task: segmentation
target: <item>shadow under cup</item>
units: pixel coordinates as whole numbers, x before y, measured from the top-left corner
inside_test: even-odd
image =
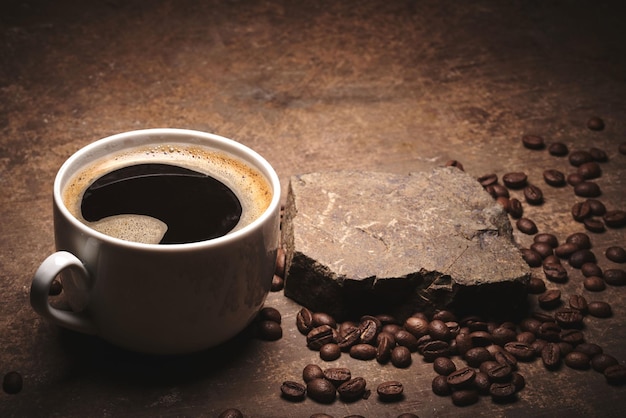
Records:
[[[57,251],[45,261],[35,275],[31,292],[31,302],[36,311],[57,324],[81,332],[95,334],[112,343],[134,351],[157,354],[184,354],[215,346],[235,336],[252,321],[262,306],[271,286],[279,240],[280,183],[276,173],[266,160],[250,149],[234,141],[208,133],[175,129],[153,129],[123,133],[100,140],[78,151],[60,169],[54,184],[54,226]],[[177,244],[147,244],[119,239],[94,230],[81,217],[77,203],[84,187],[99,175],[123,166],[147,162],[163,163],[191,168],[219,179],[234,192],[242,203],[242,216],[236,227],[226,235],[205,241]],[[73,313],[52,308],[42,295],[59,272],[61,277],[65,294]]]

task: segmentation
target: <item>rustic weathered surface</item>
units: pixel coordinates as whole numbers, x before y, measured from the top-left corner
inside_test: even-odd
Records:
[[[428,311],[450,307],[472,311],[512,309],[526,299],[525,285],[530,276],[530,271],[513,240],[512,229],[507,215],[474,178],[454,167],[441,167],[428,172],[418,172],[407,175],[373,172],[344,171],[307,174],[291,177],[283,227],[283,240],[287,254],[287,275],[284,294],[315,311],[325,311],[340,317],[360,315],[377,310],[396,313],[400,317],[409,315],[415,311]]]

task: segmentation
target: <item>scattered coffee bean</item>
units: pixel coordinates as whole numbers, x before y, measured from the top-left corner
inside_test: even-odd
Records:
[[[558,239],[554,234],[548,233],[538,233],[540,234],[536,234],[533,238],[533,242],[538,243],[544,243],[549,245],[553,248],[555,248],[559,245]]]
[[[583,342],[575,346],[575,351],[579,351],[584,353],[585,354],[591,359],[595,358],[594,357],[603,353],[603,351],[602,347],[596,344]]]
[[[455,390],[466,388],[470,387],[474,380],[476,375],[476,371],[471,367],[465,367],[450,373],[447,377],[447,382],[450,387]]]
[[[508,189],[504,186],[497,183],[495,183],[484,188],[493,198],[504,197],[509,198],[510,196]]]
[[[605,128],[605,124],[603,120],[599,117],[595,116],[597,117],[593,117],[588,120],[587,125],[588,129],[596,131],[600,131],[604,129]]]
[[[515,385],[511,382],[506,382],[504,383],[499,382],[491,384],[489,392],[494,402],[509,402],[514,400],[516,389]]]
[[[314,379],[319,378],[325,378],[324,373],[320,366],[319,366],[315,364],[308,364],[308,365],[304,367],[302,374],[303,379],[305,383],[307,383]]]
[[[593,301],[588,303],[588,311],[589,315],[599,318],[609,318],[612,314],[612,309],[610,305],[606,302],[600,301]]]
[[[325,361],[332,361],[338,359],[341,355],[341,350],[338,344],[334,343],[329,343],[322,346],[319,351],[320,358]]]
[[[364,361],[371,360],[376,358],[377,352],[377,348],[369,344],[360,343],[351,347],[349,351],[350,357],[360,360],[366,360]]]
[[[591,249],[591,242],[589,237],[587,234],[580,232],[569,235],[566,239],[566,243],[574,244],[580,249]]]
[[[580,310],[572,308],[561,308],[555,312],[554,316],[557,323],[560,327],[565,328],[578,328],[582,327],[583,315]],[[563,335],[561,333],[560,338],[563,339]]]
[[[577,150],[570,153],[568,158],[571,165],[577,167],[585,163],[594,161],[592,156],[589,152],[581,150]]]
[[[522,217],[524,212],[522,204],[520,200],[516,198],[511,198],[509,201],[509,205],[508,212],[513,218],[518,219]]]
[[[543,263],[543,271],[546,278],[548,280],[555,283],[565,283],[568,279],[568,275],[567,271],[564,266],[560,263]]]
[[[547,290],[544,294],[539,295],[537,299],[540,307],[547,310],[557,308],[561,303],[561,291],[557,289]]]
[[[558,170],[554,169],[548,169],[543,172],[543,176],[545,183],[553,187],[561,187],[566,185],[566,178],[564,173]]]
[[[447,376],[443,375],[437,375],[433,380],[431,386],[433,393],[439,396],[446,396],[450,395],[452,391],[451,387],[447,384]]]
[[[534,277],[531,277],[527,286],[527,289],[530,294],[540,294],[546,291],[546,286],[545,281],[537,277],[532,276]]]
[[[275,308],[271,307],[264,307],[260,310],[259,315],[259,319],[263,320],[267,320],[275,322],[279,324],[281,323],[282,319],[280,312]]]
[[[493,173],[489,173],[482,176],[477,179],[480,184],[484,187],[494,184],[498,182],[498,178],[497,174]]]
[[[529,235],[533,235],[537,233],[537,227],[535,223],[531,220],[527,218],[520,218],[516,223],[516,225],[519,231],[525,234]]]
[[[584,181],[574,186],[574,192],[577,196],[584,197],[597,197],[601,195],[601,190],[598,184],[594,182],[590,181]]]
[[[411,333],[417,338],[419,338],[429,333],[429,323],[427,319],[413,316],[406,319],[404,323],[404,328]]]
[[[596,161],[587,162],[582,164],[578,166],[577,171],[585,180],[589,180],[597,178],[602,175],[602,171],[600,165]]]
[[[576,172],[577,173],[571,173],[567,176],[566,180],[568,184],[575,187],[576,186],[581,183],[585,181],[585,180],[580,174]]]
[[[605,231],[605,226],[604,224],[601,220],[593,218],[588,218],[583,220],[583,222],[585,229],[591,232],[597,233],[601,233]]]
[[[489,376],[490,381],[495,382],[509,382],[513,371],[510,365],[506,364],[498,364],[494,367],[490,368],[487,372],[488,378]]]
[[[566,355],[564,359],[564,363],[569,367],[574,369],[583,370],[590,368],[590,361],[589,357],[585,354],[581,352],[576,351],[572,351]]]
[[[336,398],[336,389],[334,385],[330,381],[326,379],[316,378],[307,383],[306,388],[306,392],[310,398],[318,402],[323,403],[332,403]]]
[[[603,272],[601,268],[599,267],[597,263],[593,262],[589,262],[583,264],[580,269],[583,276],[587,277],[596,276],[601,277],[603,276]]]
[[[334,338],[333,328],[328,325],[323,325],[314,328],[306,335],[307,345],[311,350],[319,351],[323,345],[336,342]]]
[[[410,366],[412,362],[411,353],[407,347],[401,346],[397,346],[392,349],[391,356],[391,362],[395,367],[400,368],[406,368]]]
[[[531,244],[530,249],[533,250],[539,254],[540,254],[541,258],[544,259],[549,256],[554,254],[554,250],[552,246],[547,243],[539,242],[533,242],[535,243]]]
[[[609,367],[618,364],[618,360],[614,357],[605,353],[601,353],[596,355],[591,358],[591,367],[596,371],[602,373]]]
[[[620,269],[606,269],[603,276],[606,283],[613,286],[622,286],[626,285],[626,270]]]
[[[486,373],[480,371],[476,373],[476,376],[472,385],[474,389],[478,391],[480,395],[489,395],[489,389],[492,383]]]
[[[578,222],[583,222],[587,218],[591,216],[591,208],[588,202],[584,201],[582,202],[578,202],[573,205],[571,209],[571,213],[574,220]]]
[[[603,216],[603,218],[605,225],[611,228],[618,228],[622,227],[626,225],[626,211],[620,210],[612,210],[606,212]]]
[[[403,386],[401,382],[395,381],[387,381],[378,385],[377,389],[377,393],[381,401],[386,402],[392,402],[401,400],[403,397]]]
[[[587,203],[589,204],[591,211],[592,215],[597,216],[601,216],[605,214],[606,212],[606,208],[604,204],[600,201],[596,199],[587,199]]]
[[[605,254],[606,258],[616,263],[626,263],[626,251],[623,247],[615,246],[611,246],[606,249]]]
[[[439,319],[434,319],[429,323],[428,328],[428,332],[431,337],[436,340],[442,340],[446,341],[451,339],[452,337],[451,333],[445,322]]]
[[[526,186],[527,181],[527,177],[526,173],[522,172],[510,172],[503,175],[502,180],[505,186],[512,189],[520,189]]]
[[[564,329],[560,334],[561,342],[558,344],[568,344],[573,347],[578,345],[584,342],[585,338],[583,332],[577,329]],[[582,320],[577,327],[582,328]],[[562,349],[562,353],[566,351]]]
[[[608,383],[612,385],[622,385],[626,383],[626,366],[619,364],[607,367],[604,371],[604,375]]]
[[[301,334],[307,335],[313,328],[313,315],[311,311],[307,308],[303,308],[297,313],[296,320],[296,325]]]
[[[332,367],[323,370],[324,378],[332,383],[336,387],[340,386],[343,383],[351,379],[351,372],[348,368],[342,367]]]
[[[280,390],[281,390],[281,396],[285,399],[292,401],[301,401],[305,399],[306,393],[306,386],[300,383],[293,381],[286,381],[282,383]]]
[[[450,160],[446,162],[445,166],[448,167],[455,167],[462,171],[464,171],[464,169],[463,165],[460,161],[456,160]]]
[[[447,376],[456,370],[456,366],[454,362],[450,358],[446,357],[439,357],[434,360],[433,365],[434,371],[440,375]]]
[[[585,313],[587,312],[588,306],[587,300],[582,296],[580,295],[571,295],[569,299],[569,304],[570,308],[575,309],[584,314]]]
[[[23,386],[23,381],[22,377],[20,373],[16,371],[10,371],[4,375],[3,380],[2,386],[5,393],[10,394],[17,394],[22,390]]]
[[[284,287],[284,279],[281,277],[275,274],[273,277],[270,290],[273,292],[277,292],[282,290]]]
[[[313,327],[318,327],[323,325],[327,325],[331,327],[332,328],[336,328],[337,326],[336,320],[330,315],[320,312],[316,312],[312,314],[312,317]]]
[[[531,249],[520,249],[522,257],[529,267],[537,267],[541,266],[543,259],[541,255],[537,252]]]
[[[523,193],[527,202],[532,205],[538,205],[543,203],[544,199],[542,190],[536,186],[531,184],[524,188]]]
[[[538,150],[542,149],[545,147],[545,143],[544,138],[538,135],[523,135],[522,140],[523,146],[529,149]]]
[[[594,162],[607,162],[608,160],[608,155],[604,150],[594,147],[589,149],[589,152],[594,160]]]
[[[519,361],[530,361],[535,357],[535,353],[533,348],[529,344],[518,342],[512,342],[505,344],[504,349],[516,357]]]
[[[605,290],[606,286],[606,285],[603,278],[595,276],[589,276],[591,277],[586,277],[583,282],[583,285],[586,290],[594,292],[597,292]]]
[[[565,144],[561,142],[554,142],[549,145],[548,150],[549,153],[554,156],[565,156],[568,154],[569,150],[566,144]]]
[[[575,268],[581,268],[583,264],[591,262],[596,262],[596,258],[594,253],[588,249],[582,249],[577,251],[576,251],[570,255],[568,261],[571,266]]]
[[[479,399],[479,395],[477,390],[473,389],[461,389],[463,390],[453,391],[451,397],[453,404],[457,406],[468,406],[476,403]]]
[[[541,351],[541,358],[544,365],[547,369],[551,370],[555,370],[560,366],[561,362],[561,354],[559,345],[555,343],[548,342]]]
[[[280,324],[274,321],[268,320],[261,320],[257,325],[257,334],[260,339],[267,341],[275,341],[282,338],[283,333],[282,328]]]
[[[218,416],[218,418],[244,418],[244,416],[242,412],[238,409],[234,408],[230,408],[221,412]]]
[[[337,388],[337,392],[342,400],[347,401],[352,401],[357,400],[362,398],[366,390],[366,380],[361,377],[356,377],[342,384]]]
[[[473,367],[477,367],[485,361],[491,360],[492,356],[490,352],[484,347],[473,347],[467,351],[463,357],[469,366]]]

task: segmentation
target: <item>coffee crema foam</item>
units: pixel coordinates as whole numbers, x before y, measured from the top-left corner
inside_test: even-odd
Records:
[[[225,152],[188,144],[172,143],[133,148],[104,156],[86,164],[75,173],[64,186],[62,194],[64,204],[73,216],[86,225],[98,231],[123,240],[153,244],[158,244],[167,229],[166,225],[158,219],[134,214],[112,216],[95,222],[89,222],[84,219],[81,212],[81,205],[84,194],[91,184],[104,175],[121,168],[141,164],[160,163],[187,168],[212,177],[222,182],[234,192],[242,205],[242,213],[239,221],[228,234],[243,228],[261,216],[270,205],[273,193],[270,183],[259,171],[236,157]]]

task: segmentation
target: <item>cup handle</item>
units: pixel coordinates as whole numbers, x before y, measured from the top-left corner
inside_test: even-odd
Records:
[[[73,269],[79,273],[86,282],[89,278],[89,274],[85,267],[79,259],[69,252],[63,251],[59,251],[52,254],[45,259],[33,276],[30,293],[30,302],[32,307],[38,314],[56,324],[75,331],[88,334],[96,334],[96,329],[95,325],[85,314],[62,310],[53,307],[49,304],[48,297],[51,285],[56,276],[64,270],[69,268]]]

